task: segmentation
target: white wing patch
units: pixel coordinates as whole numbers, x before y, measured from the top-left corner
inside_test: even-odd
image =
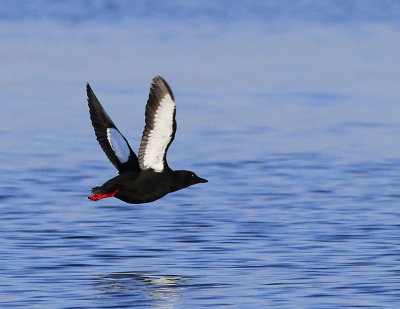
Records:
[[[116,156],[121,163],[124,163],[128,161],[130,155],[130,151],[126,142],[122,135],[114,128],[107,128],[107,138]]]
[[[164,168],[164,164],[163,160],[166,149],[173,135],[173,122],[175,107],[175,103],[170,94],[166,94],[159,104],[154,116],[153,123],[154,128],[147,134],[146,143],[144,151],[144,155],[142,164],[144,169],[148,169],[150,168],[157,172],[162,172]]]

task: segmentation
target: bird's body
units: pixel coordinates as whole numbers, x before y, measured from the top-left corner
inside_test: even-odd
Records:
[[[125,202],[135,204],[151,202],[156,200],[171,192],[179,190],[197,183],[207,182],[207,180],[199,177],[191,171],[180,170],[174,171],[169,168],[166,159],[166,153],[175,136],[176,129],[174,97],[168,85],[161,77],[157,76],[153,80],[146,108],[145,119],[146,124],[144,129],[139,151],[139,157],[134,153],[126,139],[119,131],[97,99],[88,83],[87,85],[88,103],[93,127],[98,141],[108,158],[119,171],[119,175],[107,181],[101,186],[92,189],[93,195],[88,199],[95,200],[113,196]]]

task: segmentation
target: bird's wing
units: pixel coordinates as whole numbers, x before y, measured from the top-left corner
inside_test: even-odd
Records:
[[[97,140],[110,161],[117,168],[120,173],[127,170],[132,170],[138,172],[140,171],[137,157],[131,148],[127,140],[120,132],[104,109],[95,95],[89,84],[87,84],[87,93],[90,116]]]
[[[176,123],[175,118],[176,108],[172,91],[164,79],[158,76],[153,79],[148,100],[147,102],[145,116],[145,127],[143,133],[139,151],[139,165],[142,170],[151,169],[157,172],[161,172],[166,169],[169,169],[166,159],[166,153],[175,136],[176,128]]]

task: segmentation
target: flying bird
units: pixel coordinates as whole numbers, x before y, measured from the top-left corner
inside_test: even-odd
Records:
[[[191,171],[181,170],[172,170],[168,165],[166,157],[168,149],[174,139],[177,127],[175,118],[176,108],[173,94],[167,82],[161,76],[156,76],[152,81],[145,112],[145,125],[137,157],[126,139],[115,125],[100,103],[89,84],[87,82],[87,93],[90,116],[97,140],[108,158],[118,171],[119,175],[92,189],[92,195],[88,197],[93,202],[104,198],[115,197],[125,202],[135,204],[152,202],[170,193],[198,183],[204,183],[209,182]]]

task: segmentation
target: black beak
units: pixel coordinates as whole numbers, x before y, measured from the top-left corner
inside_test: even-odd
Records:
[[[206,183],[209,181],[203,178],[198,177],[197,180],[198,183]]]

